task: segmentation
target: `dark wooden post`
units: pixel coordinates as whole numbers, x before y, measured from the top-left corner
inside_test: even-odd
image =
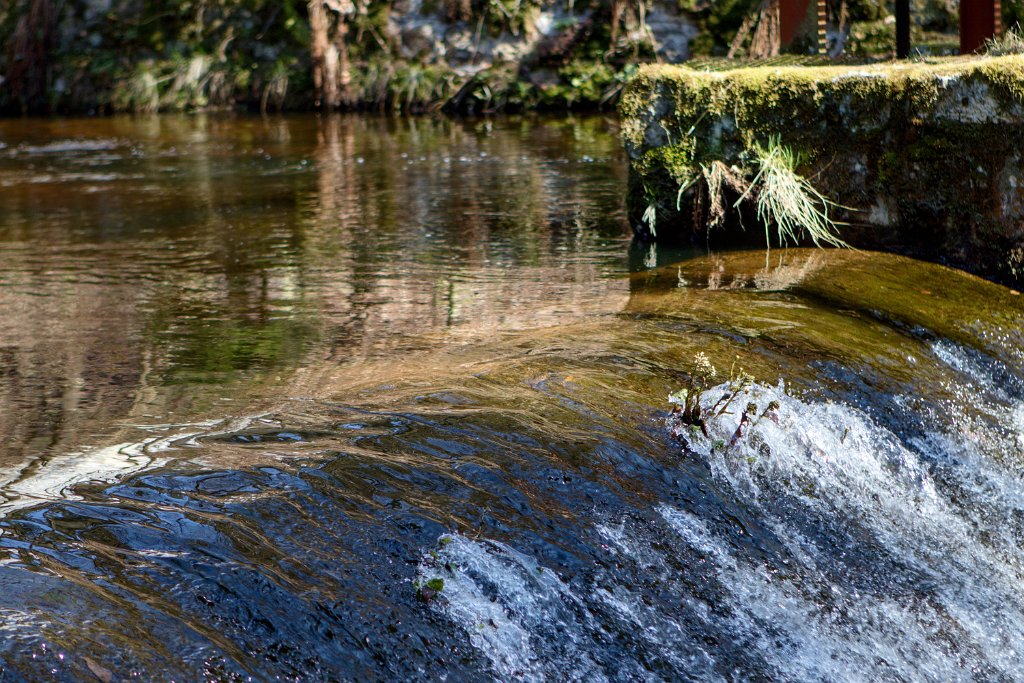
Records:
[[[895,4],[896,30],[896,48],[897,58],[902,59],[906,59],[910,53],[910,0],[896,0]],[[962,7],[965,0],[961,0],[961,7]]]
[[[1001,0],[960,0],[960,54],[969,54],[982,48],[987,40],[998,36],[1001,31]]]

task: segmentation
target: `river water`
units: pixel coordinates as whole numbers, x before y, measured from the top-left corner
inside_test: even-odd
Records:
[[[622,207],[627,171],[611,119],[452,121],[356,118],[196,118],[0,121],[0,680],[296,680],[877,681],[1024,680],[1024,322],[1021,298],[1008,289],[935,265],[865,252],[798,250],[707,255],[631,245]],[[707,435],[672,418],[668,395],[687,384],[699,353],[718,370],[704,407],[734,393],[733,408],[707,421]]]

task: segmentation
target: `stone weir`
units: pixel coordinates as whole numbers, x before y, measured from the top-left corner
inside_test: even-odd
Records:
[[[759,204],[767,150],[781,150],[793,173],[829,201],[814,200],[835,222],[841,239],[853,246],[896,251],[953,265],[1020,288],[1024,281],[1024,56],[977,57],[853,66],[771,65],[704,68],[653,66],[643,69],[628,86],[622,101],[623,135],[630,162],[629,210],[639,236],[664,241],[690,241],[719,247],[779,243],[771,213]],[[781,196],[779,203],[793,202],[793,196]]]

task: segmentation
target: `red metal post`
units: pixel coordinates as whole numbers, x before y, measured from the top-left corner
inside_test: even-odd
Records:
[[[973,53],[983,47],[987,40],[998,36],[1001,31],[1001,0],[960,0],[960,50],[961,54]]]
[[[780,0],[779,5],[780,27],[780,40],[783,47],[789,45],[796,35],[798,29],[803,22],[807,15],[810,0]]]

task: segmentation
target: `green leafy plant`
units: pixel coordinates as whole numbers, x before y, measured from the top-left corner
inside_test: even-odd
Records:
[[[748,394],[754,383],[754,378],[734,361],[730,371],[728,381],[721,385],[711,385],[718,373],[714,366],[703,352],[695,354],[693,366],[687,386],[669,396],[669,402],[673,404],[672,417],[676,423],[672,430],[673,435],[686,441],[698,432],[706,438],[710,438],[709,425],[725,416],[734,414],[730,409],[739,398]],[[773,400],[762,410],[754,401],[749,401],[741,412],[738,425],[729,441],[719,440],[711,444],[712,450],[722,450],[736,446],[749,429],[765,418],[776,420],[780,404]],[[708,392],[720,387],[723,391],[713,403],[707,398]]]
[[[683,424],[699,429],[708,437],[708,432],[705,420],[706,413],[702,405],[703,395],[712,387],[712,381],[717,375],[717,370],[704,352],[700,352],[695,355],[687,386],[669,396],[669,402],[675,404],[673,412]]]
[[[424,602],[429,603],[440,595],[444,589],[445,582],[443,578],[435,577],[423,582],[416,584],[417,593],[417,598]]]

